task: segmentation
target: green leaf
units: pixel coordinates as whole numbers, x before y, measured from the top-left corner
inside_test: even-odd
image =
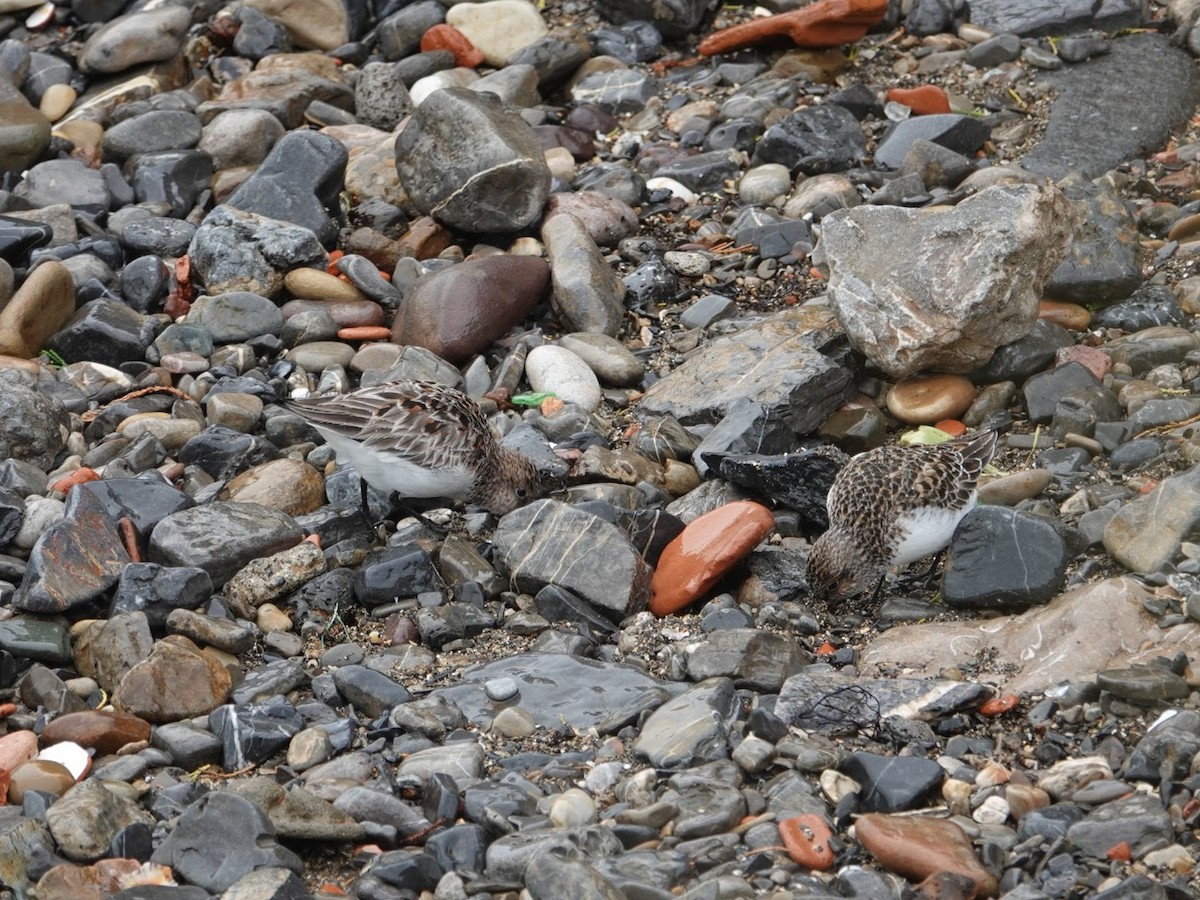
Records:
[[[53,350],[48,348],[40,351],[39,355],[45,358],[50,365],[56,367],[61,368],[66,366],[67,362],[60,354]]]
[[[923,425],[916,429],[902,434],[899,439],[900,443],[906,445],[933,445],[952,440],[952,435],[931,426]]]
[[[514,395],[511,399],[512,404],[520,406],[533,407],[540,406],[543,401],[556,396],[553,392],[530,392]]]

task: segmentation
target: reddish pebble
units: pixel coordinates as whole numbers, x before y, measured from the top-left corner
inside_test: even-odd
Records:
[[[47,724],[42,734],[42,742],[48,746],[63,742],[72,742],[88,748],[95,748],[100,754],[111,754],[130,743],[149,740],[152,725],[137,716],[115,710],[88,710],[59,716]]]
[[[860,844],[884,867],[912,879],[924,879],[943,871],[965,876],[974,883],[975,891],[969,896],[994,896],[997,889],[996,879],[979,861],[970,839],[960,826],[951,821],[923,816],[907,817],[868,813],[860,817],[855,824],[855,835]]]
[[[1017,707],[1020,699],[1015,695],[1010,694],[994,698],[982,704],[979,711],[983,716],[996,716],[1011,711]]]
[[[835,858],[830,842],[833,834],[820,815],[806,814],[780,821],[778,825],[781,838],[792,860],[808,869],[825,870],[831,868]]]
[[[777,15],[750,21],[717,31],[704,39],[699,46],[699,53],[709,56],[759,44],[769,39],[786,36],[798,47],[815,48],[831,47],[854,42],[862,38],[870,27],[885,17],[888,9],[887,0],[821,0],[808,6]]]
[[[442,23],[434,25],[425,32],[420,41],[420,49],[423,53],[438,50],[448,50],[454,55],[457,66],[474,69],[484,62],[484,54],[474,46],[462,32],[450,25]]]
[[[836,652],[837,648],[832,644],[826,640],[815,652],[818,655],[830,655]]]
[[[68,475],[58,480],[53,484],[51,489],[59,492],[66,493],[72,487],[78,484],[99,480],[101,475],[93,469],[86,467],[81,467]]]
[[[691,522],[664,550],[652,579],[650,609],[655,615],[664,616],[677,612],[701,597],[727,572],[747,555],[775,525],[770,509],[754,501],[738,501],[718,508]]]
[[[960,421],[953,419],[946,419],[935,423],[934,427],[943,432],[953,437],[960,437],[966,433],[966,425]]]
[[[950,113],[951,109],[947,95],[943,89],[935,85],[925,85],[912,89],[894,88],[887,91],[887,99],[907,106],[917,115],[941,114]]]
[[[1043,300],[1039,302],[1039,318],[1044,319],[1069,330],[1082,331],[1087,329],[1091,323],[1092,315],[1086,308],[1078,304],[1063,301]]]
[[[11,771],[36,756],[38,751],[38,737],[31,731],[14,731],[0,737],[0,770]]]
[[[349,341],[387,341],[390,337],[390,328],[382,326],[353,326],[339,329],[337,336],[340,340]]]
[[[1080,344],[1076,344],[1066,347],[1062,347],[1056,352],[1055,363],[1057,367],[1072,362],[1079,363],[1089,370],[1099,380],[1103,380],[1112,368],[1112,357],[1099,348]]]
[[[1106,853],[1106,858],[1113,861],[1129,862],[1132,858],[1131,847],[1128,841],[1123,841],[1110,848]]]

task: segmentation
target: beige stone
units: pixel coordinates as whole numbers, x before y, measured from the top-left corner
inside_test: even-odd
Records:
[[[280,23],[288,30],[297,46],[307,49],[331,50],[349,41],[348,23],[345,8],[338,0],[246,0],[245,5]]]
[[[0,312],[0,354],[28,359],[36,355],[46,344],[49,338],[63,326],[75,312],[75,292],[73,280],[67,267],[57,260],[50,260],[34,268],[8,304]]]

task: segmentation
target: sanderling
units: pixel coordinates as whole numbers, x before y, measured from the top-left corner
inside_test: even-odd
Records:
[[[814,542],[806,568],[812,598],[830,600],[850,596],[865,590],[891,567],[902,566],[945,549],[960,521],[975,504],[977,480],[996,450],[997,435],[991,430],[950,442],[928,446],[885,446],[856,455],[838,474],[827,498],[830,528]]]
[[[335,451],[340,462],[352,466],[365,483],[402,499],[442,498],[465,501],[500,516],[544,493],[542,474],[528,457],[499,445],[480,407],[462,392],[436,383],[417,381],[403,381],[366,387],[344,394],[287,401],[287,406],[309,421]]]

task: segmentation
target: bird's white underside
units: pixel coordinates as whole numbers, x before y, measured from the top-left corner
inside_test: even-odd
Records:
[[[335,451],[340,464],[352,466],[371,486],[388,493],[396,492],[403,498],[466,498],[474,484],[474,474],[463,466],[432,469],[421,467],[392,452],[365,448],[355,440],[316,425],[317,430]]]
[[[968,503],[960,509],[951,510],[941,507],[927,506],[905,512],[897,518],[895,525],[904,535],[897,545],[897,549],[890,562],[890,566],[903,566],[938,552],[948,545],[959,522],[975,504],[974,492]]]

